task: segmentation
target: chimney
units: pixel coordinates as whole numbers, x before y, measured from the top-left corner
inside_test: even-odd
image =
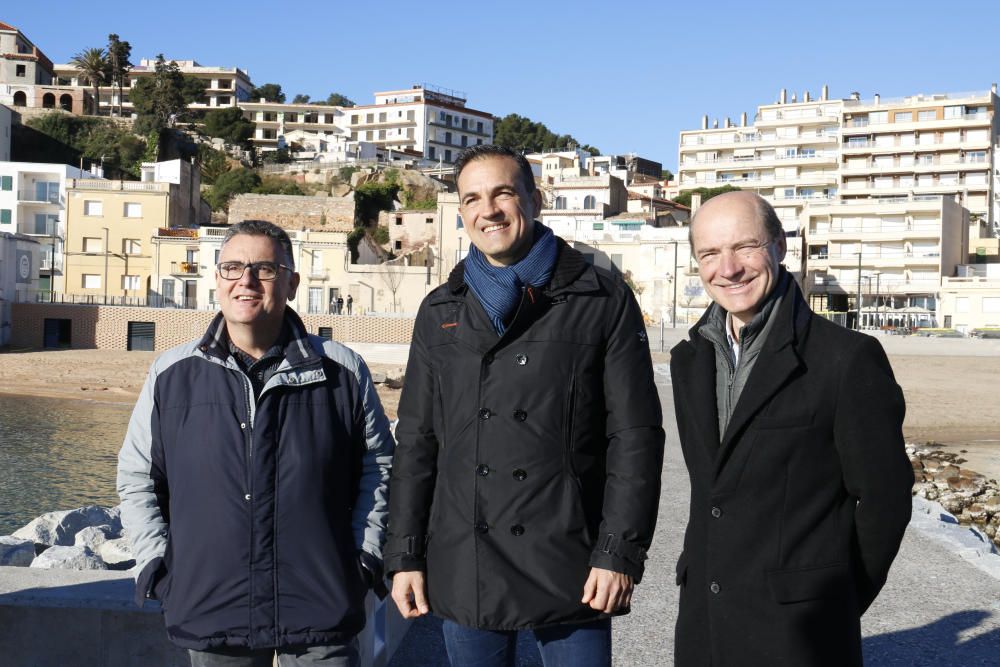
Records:
[[[821,100],[825,101],[829,99],[829,96],[828,85],[824,84],[822,87],[821,96]]]
[[[880,94],[875,92],[874,97],[874,104],[876,105],[880,104]]]
[[[690,206],[691,210],[690,214],[693,216],[698,209],[701,205],[702,201],[702,195],[698,193],[692,193],[691,198],[691,204]]]
[[[708,116],[709,115],[705,114],[702,119],[701,128],[702,129],[708,129]]]
[[[997,83],[993,82],[995,83],[992,83],[991,90],[993,94],[996,94],[997,92]]]
[[[787,99],[786,93],[786,89],[782,88],[780,91],[779,98],[779,104],[785,104]]]
[[[726,116],[724,127],[728,129],[732,127],[732,122],[730,118]]]
[[[713,119],[713,123],[712,128],[714,129],[718,129],[719,125],[719,122],[717,118],[715,119]]]
[[[807,102],[811,101],[810,95],[809,91],[805,91],[802,98],[803,102]]]
[[[793,90],[791,100],[792,103],[796,103],[797,101],[797,96],[795,92]]]
[[[746,127],[747,125],[747,118],[748,120],[747,112],[743,111],[741,115],[741,127]]]
[[[852,91],[850,95],[850,99],[854,101],[859,101],[860,99],[860,93],[856,91]]]

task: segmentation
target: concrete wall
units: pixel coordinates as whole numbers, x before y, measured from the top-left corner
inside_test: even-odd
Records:
[[[258,219],[272,222],[286,229],[307,229],[350,232],[354,227],[355,205],[353,195],[345,197],[332,197],[243,194],[233,198],[230,204],[228,222],[232,224],[248,219]]]
[[[164,350],[202,336],[216,312],[197,310],[112,306],[14,303],[12,307],[12,327],[10,344],[14,348],[42,349],[44,345],[44,323],[47,318],[71,320],[71,349],[100,349],[127,350],[128,322],[153,322],[155,326],[154,346],[156,350]],[[333,339],[337,341],[405,344],[410,342],[414,320],[404,317],[385,317],[318,314],[319,315],[301,315],[308,331],[318,335],[320,327],[332,327]]]
[[[134,588],[132,576],[128,572],[46,570],[18,567],[0,567],[0,662],[5,665],[30,665],[34,667],[62,667],[68,665],[99,665],[103,667],[187,667],[190,663],[186,652],[172,645],[168,640],[158,606],[149,603],[142,611],[132,603]],[[408,628],[389,599],[381,604],[370,594],[367,601],[368,623],[359,637],[362,666],[381,667],[387,664]]]

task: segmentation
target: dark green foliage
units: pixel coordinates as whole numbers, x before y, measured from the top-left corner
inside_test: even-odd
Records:
[[[560,150],[566,150],[572,147],[578,147],[589,152],[594,155],[600,155],[599,149],[589,145],[582,145],[570,135],[558,135],[549,130],[544,124],[534,122],[527,118],[514,114],[510,114],[494,122],[494,143],[521,152],[538,152]]]
[[[372,224],[378,219],[379,212],[393,210],[393,204],[401,187],[395,183],[380,183],[374,182],[361,185],[355,190],[356,213],[357,218],[361,223]]]
[[[372,233],[372,237],[375,242],[380,245],[388,244],[390,239],[389,235],[389,231],[387,227],[383,225],[380,225],[375,227]]]
[[[130,97],[138,117],[135,126],[136,132],[143,133],[161,130],[169,125],[172,117],[177,120],[184,120],[187,105],[199,100],[204,96],[205,82],[195,78],[183,76],[175,62],[166,62],[162,54],[158,54],[153,76],[139,79],[131,90]]]
[[[292,100],[292,104],[305,104],[310,102],[310,96],[303,94],[296,94]]]
[[[295,181],[274,176],[264,176],[261,180],[260,184],[253,189],[253,192],[259,194],[269,194],[292,195],[304,196],[306,194]]]
[[[81,155],[88,161],[99,162],[103,159],[106,176],[120,175],[126,177],[138,178],[141,162],[147,159],[148,140],[144,140],[116,123],[91,117],[74,116],[57,112],[53,112],[27,120],[27,127],[48,137],[48,142],[25,132],[18,145],[17,160],[31,161],[32,156],[39,161],[60,161],[76,165]],[[38,148],[46,147],[54,153],[33,153],[32,145]],[[62,151],[52,144],[52,140],[66,147]]]
[[[352,107],[356,105],[354,101],[339,93],[333,92],[327,98],[324,102],[318,102],[321,104],[332,106]]]
[[[251,102],[259,102],[260,98],[268,102],[284,103],[286,99],[286,95],[282,91],[280,84],[272,83],[266,83],[261,86],[254,88],[251,92]]]
[[[351,256],[351,264],[356,263],[359,257],[358,247],[361,239],[366,235],[367,229],[363,226],[358,226],[347,236],[347,243]]]
[[[340,180],[344,182],[349,183],[353,174],[360,170],[358,167],[346,166],[339,169],[338,173]]]
[[[672,200],[680,204],[686,206],[690,206],[691,202],[691,196],[696,193],[701,195],[703,203],[715,196],[727,192],[740,190],[740,188],[728,184],[722,186],[711,188],[701,187],[681,192],[678,196]]]
[[[414,199],[412,191],[404,190],[400,193],[402,206],[407,209],[428,210],[436,210],[437,206],[437,197],[425,199]]]
[[[120,40],[117,34],[111,33],[108,37],[108,44],[106,57],[110,83],[118,89],[118,115],[121,116],[122,108],[121,102],[124,83],[133,65],[130,60],[131,52],[131,46],[129,42]]]
[[[663,169],[661,172],[661,179],[667,181],[673,180],[674,176],[673,172],[667,169]]]
[[[219,177],[230,170],[231,166],[224,153],[213,148],[207,144],[200,144],[198,147],[198,159],[201,169],[201,179],[204,184],[210,185],[214,184]]]
[[[238,168],[219,175],[212,187],[205,192],[204,197],[214,211],[226,209],[233,195],[251,192],[261,184],[261,179],[255,171],[244,168]]]
[[[208,111],[204,118],[204,125],[205,131],[209,136],[223,139],[226,143],[243,147],[249,147],[250,139],[253,135],[255,128],[255,124],[245,119],[242,110],[236,107],[230,107],[222,109]]]
[[[288,148],[279,148],[273,151],[263,152],[261,160],[265,163],[274,164],[286,164],[291,162]]]

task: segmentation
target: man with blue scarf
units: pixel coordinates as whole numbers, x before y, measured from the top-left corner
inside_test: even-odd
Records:
[[[385,564],[393,579],[393,597],[404,617],[414,618],[430,612],[442,618],[446,648],[453,665],[513,665],[517,630],[532,630],[545,665],[611,665],[611,616],[627,613],[652,539],[658,504],[664,437],[661,414],[641,311],[621,276],[596,267],[538,221],[542,200],[526,158],[500,146],[480,145],[462,152],[455,166],[463,222],[473,247],[444,284],[426,296],[417,317],[400,405]]]

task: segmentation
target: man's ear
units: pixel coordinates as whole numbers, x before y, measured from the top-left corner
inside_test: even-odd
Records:
[[[776,241],[775,245],[777,254],[777,262],[780,263],[784,260],[787,252],[787,241],[783,233]]]
[[[540,190],[536,189],[532,193],[532,219],[537,218],[540,214],[542,207],[542,196]]]
[[[298,287],[300,282],[300,274],[296,272],[292,272],[290,279],[290,291],[287,300],[290,301],[294,300],[296,293]]]

